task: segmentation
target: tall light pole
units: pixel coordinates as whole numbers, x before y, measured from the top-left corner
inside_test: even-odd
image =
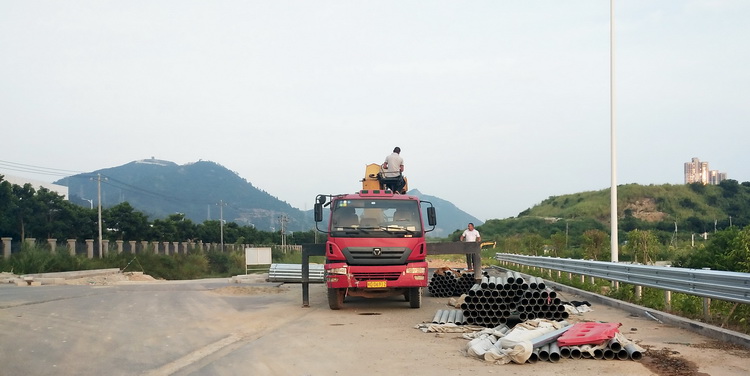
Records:
[[[82,200],[87,201],[90,203],[90,209],[93,209],[93,200],[89,199],[88,199],[81,197]]]
[[[611,262],[619,262],[618,222],[617,199],[616,146],[615,106],[614,73],[614,0],[610,0],[610,114],[611,136],[611,198],[610,203],[611,209]]]

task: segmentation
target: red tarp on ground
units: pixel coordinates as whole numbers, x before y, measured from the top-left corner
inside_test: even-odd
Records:
[[[588,344],[599,344],[614,337],[622,323],[607,323],[585,322],[575,324],[568,330],[559,337],[557,341],[559,346],[572,346]]]

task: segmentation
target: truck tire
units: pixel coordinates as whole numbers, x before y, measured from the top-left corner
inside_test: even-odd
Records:
[[[411,308],[420,308],[421,306],[422,295],[422,291],[421,287],[418,287],[414,288],[409,288],[408,293],[409,303]]]
[[[330,309],[334,310],[338,310],[343,307],[344,299],[346,291],[345,289],[332,288],[328,288],[328,300]]]

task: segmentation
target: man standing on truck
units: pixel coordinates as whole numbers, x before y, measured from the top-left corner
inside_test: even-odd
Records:
[[[384,171],[383,175],[386,178],[398,178],[398,182],[392,188],[395,193],[400,193],[403,188],[405,184],[402,174],[404,170],[404,163],[403,159],[400,155],[401,148],[396,146],[393,150],[393,153],[387,156],[382,166]]]
[[[464,231],[460,237],[461,242],[462,241],[471,242],[479,242],[481,241],[481,237],[479,231],[474,228],[474,224],[469,222],[468,227],[465,231]]]

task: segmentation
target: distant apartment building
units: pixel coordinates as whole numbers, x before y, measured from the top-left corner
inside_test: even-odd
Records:
[[[710,170],[708,162],[702,162],[695,156],[691,161],[684,164],[684,176],[685,184],[698,183],[716,185],[722,181],[727,179],[727,174],[716,170]]]

